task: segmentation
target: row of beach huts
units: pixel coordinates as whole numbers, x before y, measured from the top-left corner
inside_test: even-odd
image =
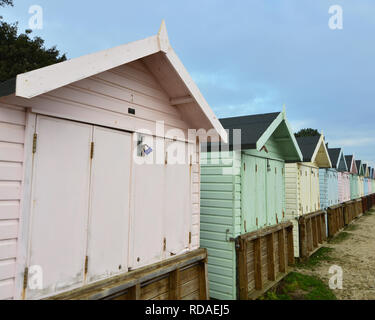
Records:
[[[222,119],[217,118],[172,48],[163,22],[157,35],[141,40],[25,73],[0,84],[0,299],[108,299],[112,300],[163,299],[255,299],[289,273],[296,259],[308,259],[329,237],[333,236],[375,204],[375,170],[340,148],[331,148],[322,135],[296,138],[288,122],[285,107],[281,112]]]

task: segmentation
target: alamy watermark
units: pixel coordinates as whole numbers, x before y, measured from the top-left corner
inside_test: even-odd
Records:
[[[329,280],[329,288],[332,290],[338,290],[336,289],[342,290],[343,288],[343,271],[341,267],[336,265],[334,265],[329,268],[329,274],[333,274],[333,275]]]
[[[343,28],[343,10],[342,6],[338,5],[333,5],[329,7],[328,13],[332,16],[329,18],[328,25],[331,30],[342,30]]]
[[[39,30],[43,29],[43,8],[39,5],[31,5],[28,12],[31,16],[32,15],[29,19],[29,23],[28,24],[30,29],[33,30]]]

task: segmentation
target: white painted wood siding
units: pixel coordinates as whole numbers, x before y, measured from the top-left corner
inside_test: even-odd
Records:
[[[16,266],[17,244],[18,233],[20,217],[20,209],[21,191],[23,172],[24,148],[24,142],[26,115],[24,109],[13,105],[0,103],[0,299],[12,299],[14,296],[14,290]]]

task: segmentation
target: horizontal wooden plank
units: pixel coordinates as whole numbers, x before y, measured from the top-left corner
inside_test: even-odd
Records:
[[[150,300],[159,295],[163,293],[164,293],[168,292],[169,288],[169,281],[168,277],[159,280],[151,283],[142,288],[141,293],[141,299],[144,300]]]
[[[13,298],[14,284],[14,279],[7,279],[9,280],[4,280],[0,281],[0,300],[12,299]]]
[[[22,165],[21,163],[11,162],[4,162],[0,161],[0,182],[1,180],[10,181],[21,181],[22,179],[23,170]]]
[[[24,157],[24,148],[22,144],[9,143],[3,142],[0,141],[0,161],[22,162]]]
[[[7,220],[16,219],[19,217],[20,203],[19,201],[0,201],[0,220]]]
[[[1,103],[0,105],[0,121],[6,123],[20,125],[25,125],[26,121],[26,115],[25,111],[23,111],[13,108],[5,108]]]
[[[21,125],[16,125],[5,123],[0,122],[0,141],[5,142],[20,143],[24,143],[25,127]]]
[[[17,238],[18,234],[18,221],[16,220],[0,220],[0,240],[14,239]]]
[[[17,253],[17,242],[14,238],[13,240],[0,241],[0,260],[15,258]]]
[[[0,181],[0,200],[20,200],[21,184],[20,182],[16,182]]]
[[[0,263],[0,281],[3,280],[12,278],[15,276],[16,260],[14,259],[10,259],[8,260],[1,260]]]

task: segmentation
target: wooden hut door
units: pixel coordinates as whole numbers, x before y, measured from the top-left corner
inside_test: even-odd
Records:
[[[257,192],[258,187],[256,183],[256,165],[255,158],[245,154],[242,154],[241,177],[241,226],[241,233],[246,233],[257,229],[257,225],[258,215],[256,211],[256,201],[258,190]]]
[[[310,202],[311,200],[310,208],[310,212],[314,212],[318,210],[320,210],[320,197],[319,178],[319,169],[317,168],[310,168],[311,182],[311,197]]]
[[[267,160],[262,158],[255,158],[256,168],[255,173],[256,195],[256,215],[258,219],[258,227],[261,228],[267,225],[267,190],[266,186],[267,182],[267,175],[266,177],[267,169]]]
[[[191,232],[192,194],[192,168],[190,164],[192,153],[192,148],[189,148],[186,142],[166,140],[167,163],[165,166],[165,180],[164,184],[165,190],[164,230],[165,246],[165,257],[167,258],[181,253],[189,248],[189,232]]]
[[[311,196],[311,185],[312,187],[311,178],[311,171],[310,167],[305,166],[301,165],[299,168],[300,172],[299,171],[300,177],[300,184],[299,188],[300,194],[300,213],[302,214],[306,214],[310,212]]]
[[[160,214],[164,212],[165,207],[164,203],[165,191],[165,163],[164,138],[155,138],[145,135],[143,142],[152,148],[153,152],[143,156],[137,155],[135,158],[133,174],[133,202],[131,218],[132,223],[130,237],[131,244],[130,249],[130,268],[136,268],[150,264],[161,260],[163,256],[164,243],[163,216]]]
[[[99,127],[94,127],[93,132],[93,149],[92,158],[89,226],[87,260],[87,281],[92,282],[103,278],[107,278],[116,274],[128,271],[129,223],[129,205],[130,183],[132,156],[132,143],[131,134]]]
[[[244,154],[242,155],[241,186],[242,190],[241,194],[242,230],[243,233],[250,232],[263,227],[267,225],[267,213],[266,200],[267,196],[266,183],[266,161],[267,160]]]
[[[92,126],[74,122],[41,116],[38,116],[36,126],[37,142],[35,146],[31,202],[30,232],[28,260],[29,276],[34,273],[35,279],[41,281],[34,287],[27,286],[26,298],[31,299],[41,298],[83,284],[86,247],[90,169],[90,147],[92,139]]]

